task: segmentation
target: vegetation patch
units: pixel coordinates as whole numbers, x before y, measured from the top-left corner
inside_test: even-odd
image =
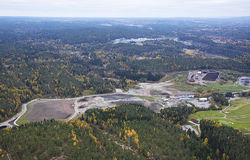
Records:
[[[223,126],[221,123],[206,121],[201,121],[201,136],[197,137],[193,132],[186,132],[180,129],[180,124],[186,120],[188,114],[195,112],[195,108],[186,109],[184,107],[172,110],[170,108],[160,113],[155,113],[149,109],[137,104],[122,104],[105,110],[99,109],[92,109],[87,111],[85,115],[80,116],[79,119],[68,122],[64,122],[52,120],[48,120],[41,122],[32,122],[18,127],[2,129],[0,132],[0,148],[5,158],[7,152],[12,159],[60,159],[128,159],[171,159],[175,160],[198,159],[223,159],[223,157],[234,159],[236,155],[243,160],[247,160],[249,145],[249,140],[242,136],[240,132],[231,128]],[[233,146],[228,148],[223,148],[223,146]],[[172,119],[175,117],[180,117],[177,119]],[[222,130],[223,134],[219,134]],[[229,135],[229,138],[224,135]]]
[[[190,119],[198,119],[196,120],[207,119],[216,120],[228,126],[230,126],[236,129],[238,129],[244,132],[250,133],[250,99],[245,98],[241,98],[241,99],[233,101],[231,103],[230,107],[228,107],[222,111],[200,111],[190,115],[189,118]]]
[[[206,84],[206,86],[204,86],[204,89],[207,90],[212,90],[220,92],[240,92],[242,90],[250,89],[250,88],[246,86],[242,86],[234,84],[227,84],[213,83],[209,83],[211,84]]]
[[[26,105],[27,109],[26,112],[15,122],[19,125],[22,125],[30,122],[27,120],[27,116],[30,108],[30,104],[28,104]]]
[[[208,83],[205,85],[191,84],[187,82],[187,80],[188,72],[179,72],[175,73],[169,75],[171,76],[167,77],[168,80],[172,80],[174,83],[174,85],[172,87],[181,91],[185,91],[202,92],[214,91],[221,92],[238,92],[242,90],[250,89],[249,87],[245,86],[237,85],[233,83],[238,79],[233,79],[232,79],[229,73],[228,72],[222,73],[222,78],[223,78],[222,82],[218,83]]]
[[[245,136],[240,132],[236,130],[231,127],[223,126],[221,122],[219,122],[211,120],[203,120],[200,122],[201,134],[201,138],[204,139],[204,143],[210,146],[210,147],[215,154],[216,155],[216,159],[235,159],[233,160],[249,159],[250,155],[249,151],[250,147],[250,143],[249,138]]]
[[[99,129],[83,121],[78,120],[69,122],[68,123],[51,120],[49,121],[37,122],[26,124],[25,126],[21,126],[17,128],[7,129],[1,131],[0,142],[0,148],[9,153],[11,158],[16,160],[29,159],[36,159],[40,160],[49,159],[55,159],[58,157],[64,157],[61,159],[87,159],[85,160],[94,159],[141,159],[139,155],[134,155],[134,153],[129,150],[124,150],[118,145],[114,141],[110,141],[110,136],[104,133]]]

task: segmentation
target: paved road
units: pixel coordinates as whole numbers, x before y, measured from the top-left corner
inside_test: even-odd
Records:
[[[16,126],[20,126],[16,123],[17,121],[27,110],[27,105],[34,102],[38,100],[39,99],[35,99],[31,101],[22,105],[22,109],[21,112],[18,113],[10,119],[4,122],[0,123],[0,127],[6,126],[9,127],[13,127],[13,125],[9,123],[13,121],[14,121],[14,125]]]
[[[181,129],[185,131],[188,131],[189,128],[191,131],[194,131],[196,135],[199,135],[199,132],[196,130],[197,129],[190,125],[183,125],[182,127],[181,125]]]
[[[9,125],[9,121],[5,121],[7,122],[2,122],[0,125],[0,127],[13,127],[10,123]]]
[[[8,120],[0,123],[0,127],[13,127],[13,125],[9,123],[13,121],[14,121],[14,125],[16,126],[20,126],[17,123],[18,119],[23,116],[23,115],[27,110],[27,105],[39,100],[52,101],[61,100],[59,99],[42,99],[38,98],[33,100],[32,100],[22,105],[22,109],[21,112],[18,113],[14,116]],[[93,95],[87,95],[89,96],[84,96],[72,98],[65,98],[62,100],[75,100],[74,104],[74,108],[75,112],[68,118],[65,120],[68,121],[74,118],[79,114],[78,107],[79,107],[78,102],[79,99],[90,96],[94,96]],[[117,94],[115,93],[108,93],[106,94],[96,94],[95,96],[99,96],[108,95]],[[84,112],[87,110],[93,108],[91,107],[87,107]],[[124,93],[122,94],[126,94],[128,93]]]
[[[76,118],[80,113],[78,109],[79,109],[79,103],[78,103],[78,100],[81,98],[78,98],[75,100],[75,102],[74,102],[74,113],[72,115],[66,119],[66,121],[70,121],[72,119]],[[81,97],[82,98],[82,97]]]
[[[27,103],[22,105],[22,111],[17,114],[17,117],[15,121],[14,120],[14,125],[19,126],[16,122],[23,116],[23,113],[24,115],[26,111],[27,113],[27,105],[39,100],[40,99],[33,99],[35,100],[31,100],[31,101]]]
[[[100,96],[118,94],[126,94],[131,95],[131,93],[129,92],[123,92],[121,93],[113,93],[101,94],[97,94],[85,96],[78,97],[72,98],[65,98],[62,100],[75,100],[74,104],[74,108],[75,112],[69,117],[65,120],[68,121],[72,119],[77,117],[80,113],[79,108],[77,108],[81,105],[78,102],[78,100],[85,97],[96,96]],[[9,123],[13,121],[14,121],[14,125],[18,126],[18,124],[16,123],[19,119],[27,110],[27,105],[36,101],[41,100],[39,99],[35,99],[27,103],[22,105],[22,111],[18,113],[10,119],[4,122],[0,123],[0,127],[3,126],[13,127],[13,125]],[[148,90],[153,89],[155,88],[160,89],[164,88],[164,90],[166,89],[165,86],[172,84],[168,81],[165,82],[160,82],[159,84],[153,83],[154,84],[148,83],[142,83],[141,89],[137,89],[139,90],[143,90],[144,95],[146,92],[147,94],[147,87],[150,86]],[[93,108],[97,108],[92,106],[93,107],[86,107],[83,111],[81,108],[81,114],[85,113],[86,111],[87,110]],[[50,101],[61,100],[56,98],[57,99],[40,99],[43,100]],[[139,95],[135,93],[132,95],[136,96]],[[151,96],[149,92],[148,94],[145,95]],[[153,84],[153,88],[152,86]]]

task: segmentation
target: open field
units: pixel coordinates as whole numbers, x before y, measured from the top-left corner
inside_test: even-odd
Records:
[[[205,86],[204,87],[205,90],[215,90],[219,92],[238,92],[242,90],[250,89],[249,87],[237,85],[235,84],[224,84],[222,85],[218,83],[213,83],[215,84],[208,84]]]
[[[244,98],[242,98],[231,102],[231,105],[223,110],[221,111],[201,111],[196,113],[189,116],[189,119],[195,119],[199,120],[204,119],[211,119],[219,121],[224,124],[240,130],[244,132],[250,132],[250,99]]]
[[[74,101],[70,100],[41,100],[27,105],[27,113],[26,111],[22,117],[21,116],[17,123],[19,124],[23,124],[28,122],[41,121],[45,119],[65,119],[74,113],[74,107],[73,105]]]
[[[169,87],[172,87],[178,90],[183,91],[189,91],[196,92],[201,90],[206,91],[210,90],[214,90],[218,92],[237,92],[243,90],[250,89],[249,87],[237,85],[232,83],[230,84],[225,82],[228,82],[226,81],[222,81],[226,84],[214,83],[209,83],[205,85],[193,84],[188,83],[187,80],[188,72],[178,72],[170,75],[167,79],[172,79],[172,81],[173,85]],[[224,75],[224,76],[228,76],[229,75]],[[224,73],[227,74],[227,73],[228,72]],[[231,82],[230,79],[229,81]],[[223,72],[222,75],[223,76]]]
[[[228,118],[236,118],[240,116],[241,117],[249,117],[250,119],[250,99],[242,98],[243,99],[233,101],[231,104],[231,106],[225,109],[223,112],[226,113]]]

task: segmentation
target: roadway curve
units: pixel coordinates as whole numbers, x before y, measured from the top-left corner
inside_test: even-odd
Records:
[[[78,105],[78,100],[85,97],[92,96],[99,96],[117,94],[128,94],[136,96],[140,95],[143,96],[152,96],[150,92],[150,90],[156,89],[162,91],[167,91],[171,94],[173,94],[172,92],[172,88],[166,88],[166,86],[168,86],[172,85],[171,81],[164,81],[166,82],[148,83],[141,83],[140,85],[140,89],[133,90],[133,91],[131,94],[130,91],[126,92],[121,92],[102,94],[91,95],[78,97],[72,98],[66,98],[63,100],[75,100],[74,104],[74,108],[75,112],[69,117],[65,120],[67,121],[71,121],[69,120],[76,118],[80,113],[78,108],[80,105],[79,103]],[[0,127],[4,127],[5,126],[9,127],[13,127],[13,124],[9,123],[14,121],[14,125],[17,126],[18,126],[17,122],[27,111],[27,105],[36,101],[40,100],[40,98],[39,98],[32,100],[22,105],[22,110],[10,119],[4,122],[0,123]],[[94,107],[87,107],[83,110],[81,110],[81,114],[86,112],[89,108],[90,109]],[[52,101],[57,100],[61,100],[59,99],[41,99],[43,100]],[[178,91],[178,94],[187,94],[187,92],[184,92]]]
[[[9,127],[13,127],[13,124],[12,126],[11,122],[14,121],[14,125],[18,126],[20,126],[16,123],[18,119],[22,116],[23,116],[23,115],[27,110],[27,105],[34,102],[38,100],[39,99],[35,99],[31,101],[22,105],[22,109],[21,112],[18,113],[10,119],[4,122],[0,123],[0,127],[6,127],[4,126]]]
[[[59,99],[42,99],[39,98],[32,100],[22,105],[22,110],[14,116],[8,120],[0,123],[0,127],[7,127],[20,126],[17,123],[17,122],[27,111],[27,105],[28,105],[35,102],[39,100],[43,100],[50,101],[61,100]],[[66,98],[62,100],[75,100],[74,105],[74,112],[71,116],[64,120],[69,121],[77,117],[79,114],[80,113],[78,109],[79,106],[78,101],[80,99],[85,97],[87,96],[83,96],[79,97],[71,98]],[[106,94],[98,94],[94,95],[96,96],[100,95],[98,96],[108,95],[117,94],[115,93],[108,93]],[[84,112],[82,110],[81,113],[84,113],[89,109],[91,109],[94,107],[86,107],[84,110]],[[10,123],[14,121],[14,125]],[[124,93],[122,94],[126,94],[128,93]],[[92,95],[87,95],[90,96]]]

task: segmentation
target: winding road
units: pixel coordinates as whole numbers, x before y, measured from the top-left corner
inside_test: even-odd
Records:
[[[139,83],[140,87],[141,88],[132,90],[132,93],[130,93],[131,91],[126,92],[122,92],[122,94],[131,94],[135,96],[141,95],[146,96],[152,96],[150,92],[152,90],[156,89],[162,91],[169,91],[167,90],[172,88],[166,88],[166,86],[170,86],[172,83],[169,81],[164,81],[166,82],[148,83]],[[22,110],[14,116],[8,120],[1,123],[0,122],[0,127],[9,127],[18,126],[17,122],[27,111],[27,105],[28,105],[39,100],[45,100],[50,101],[59,100],[61,99],[42,99],[38,98],[33,100],[22,105]],[[66,119],[66,121],[68,121],[72,119],[77,117],[80,113],[79,108],[80,104],[78,102],[79,99],[90,96],[100,96],[109,95],[118,94],[118,92],[116,93],[98,94],[71,98],[66,98],[63,100],[75,100],[74,105],[74,112],[71,116]],[[86,112],[89,108],[90,109],[94,107],[87,107],[82,110],[81,109],[81,114]],[[181,92],[181,90],[179,94],[183,93]],[[183,94],[185,93],[184,91]]]
[[[35,99],[31,101],[22,105],[22,109],[21,112],[18,113],[10,119],[4,122],[0,123],[0,127],[12,127],[14,126],[10,123],[13,122],[15,126],[20,126],[16,123],[20,117],[24,115],[23,114],[27,111],[27,105],[36,101],[40,99]]]
[[[27,111],[27,106],[30,104],[40,100],[52,101],[61,100],[59,99],[42,99],[39,98],[32,100],[22,105],[22,110],[14,116],[8,120],[0,123],[0,127],[7,127],[20,126],[17,123],[17,122]],[[65,121],[69,121],[77,117],[80,113],[82,114],[86,112],[89,109],[96,108],[92,106],[88,107],[87,107],[81,110],[81,112],[79,112],[79,107],[80,105],[78,101],[79,100],[86,97],[91,96],[100,96],[109,95],[118,94],[116,93],[109,93],[105,94],[100,94],[84,96],[71,98],[66,98],[62,100],[74,100],[74,112],[71,116],[66,119],[65,120]],[[122,94],[126,94],[128,93],[124,93]],[[11,124],[12,123],[14,124]]]

